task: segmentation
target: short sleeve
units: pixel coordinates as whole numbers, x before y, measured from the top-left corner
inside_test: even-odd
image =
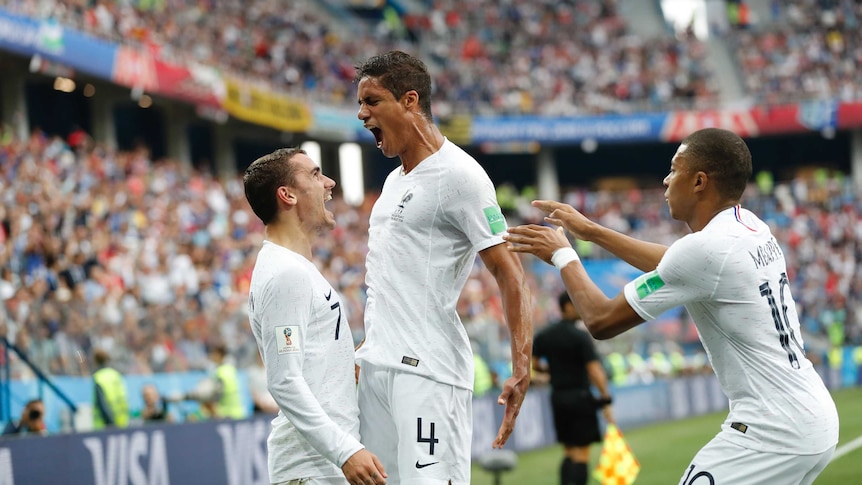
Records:
[[[627,284],[624,289],[625,297],[634,310],[646,321],[653,320],[666,311],[679,306],[709,298],[715,290],[721,261],[717,261],[717,256],[710,251],[709,244],[698,233],[684,237],[669,247],[656,270],[644,274]]]
[[[479,251],[503,242],[502,236],[508,228],[505,218],[497,201],[495,188],[486,173],[482,171],[480,166],[453,169],[442,181],[443,185],[441,192],[443,198],[442,202],[450,222],[466,235],[474,250]]]

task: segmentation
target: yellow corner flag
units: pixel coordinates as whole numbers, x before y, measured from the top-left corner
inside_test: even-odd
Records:
[[[617,427],[613,424],[608,424],[605,435],[603,445],[598,464],[593,475],[602,485],[630,485],[634,483],[640,469],[640,465]]]

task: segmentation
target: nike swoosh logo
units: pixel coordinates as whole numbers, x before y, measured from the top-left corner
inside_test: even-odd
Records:
[[[331,287],[328,293],[329,294],[324,295],[327,301],[329,301],[331,298],[332,294],[332,290]]]
[[[429,466],[439,463],[440,462],[433,462],[425,464],[420,464],[418,460],[417,461],[415,465],[416,468],[419,469]]]

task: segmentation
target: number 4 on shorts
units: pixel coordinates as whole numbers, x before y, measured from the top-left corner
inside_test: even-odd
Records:
[[[434,455],[434,445],[440,441],[435,437],[435,423],[430,421],[430,434],[428,438],[423,437],[422,428],[422,418],[418,416],[417,421],[417,442],[422,443],[429,443],[429,454]]]

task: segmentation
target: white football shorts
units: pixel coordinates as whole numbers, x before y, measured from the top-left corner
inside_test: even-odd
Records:
[[[387,485],[439,485],[451,483],[455,485],[470,485],[470,475],[472,427],[472,391],[437,382],[419,375],[376,366],[366,362],[362,364],[358,384],[361,442],[380,459],[388,476]]]
[[[794,485],[810,485],[828,464],[835,450],[834,446],[823,453],[810,455],[782,454],[757,451],[743,447],[716,436],[699,451],[683,474],[678,485],[754,485],[771,484]]]

